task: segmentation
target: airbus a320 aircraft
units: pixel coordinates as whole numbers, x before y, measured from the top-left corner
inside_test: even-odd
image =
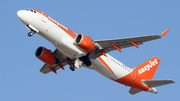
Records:
[[[102,40],[93,40],[83,34],[77,34],[72,31],[55,20],[49,16],[42,12],[34,9],[28,9],[26,10],[18,10],[17,14],[20,20],[24,23],[26,28],[30,30],[28,34],[29,37],[34,35],[36,33],[43,37],[52,43],[56,48],[54,52],[41,46],[37,49],[35,54],[37,58],[44,62],[44,66],[39,71],[45,74],[51,72],[57,73],[56,71],[60,68],[64,70],[64,65],[69,65],[71,70],[73,71],[78,68],[84,67],[95,70],[106,77],[112,80],[130,87],[132,88],[129,91],[130,94],[135,94],[142,91],[145,91],[153,93],[157,93],[155,87],[167,84],[174,83],[174,80],[151,80],[160,62],[159,58],[154,57],[142,64],[133,69],[126,66],[111,56],[106,53],[114,50],[118,50],[121,52],[123,48],[134,46],[138,48],[140,44],[144,42],[164,37],[170,29],[168,29],[161,34],[146,36],[127,38],[116,39]]]

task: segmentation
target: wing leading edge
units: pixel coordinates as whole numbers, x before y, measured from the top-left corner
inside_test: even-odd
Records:
[[[105,53],[109,53],[107,52],[115,50],[117,49],[117,50],[133,46],[139,47],[137,46],[143,44],[143,42],[145,42],[161,38],[165,36],[169,31],[171,29],[167,29],[167,30],[160,34],[155,35],[143,36],[137,37],[125,38],[117,39],[103,40],[99,40],[93,41],[99,46],[99,50],[101,50],[105,52]],[[96,58],[102,55],[101,52],[97,51],[95,52],[94,53],[92,57],[95,58]]]

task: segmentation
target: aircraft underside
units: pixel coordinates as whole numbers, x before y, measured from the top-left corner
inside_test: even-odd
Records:
[[[89,37],[88,37],[83,34],[77,34],[72,31],[44,13],[34,9],[29,9],[25,10],[21,10],[17,12],[19,18],[25,25],[28,30],[30,30],[27,36],[31,37],[36,33],[51,42],[57,49],[53,52],[46,48],[41,46],[37,49],[35,54],[38,59],[45,63],[43,67],[39,71],[45,74],[51,72],[57,73],[57,69],[65,69],[64,66],[69,65],[71,71],[73,71],[82,67],[86,67],[90,69],[94,69],[101,74],[110,79],[117,82],[131,87],[130,92],[131,94],[135,94],[141,91],[145,91],[153,93],[157,93],[157,90],[153,87],[155,87],[167,84],[174,83],[174,80],[151,80],[160,62],[160,60],[155,57],[150,59],[136,68],[132,69],[126,66],[108,54],[107,53],[114,50],[117,50],[121,52],[123,48],[134,47],[138,48],[144,42],[150,41],[164,37],[170,29],[168,29],[161,34],[144,36],[127,38],[114,39],[104,40],[93,40]]]

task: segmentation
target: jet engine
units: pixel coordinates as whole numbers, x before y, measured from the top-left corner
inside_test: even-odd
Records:
[[[95,42],[94,44],[93,40],[90,39],[90,37],[88,37],[82,34],[78,34],[75,39],[75,40],[74,44],[78,46],[80,48],[90,53],[92,52],[95,46]]]
[[[36,57],[45,63],[51,65],[53,64],[56,58],[52,52],[50,51],[52,50],[49,50],[43,47],[39,47],[36,51],[36,54],[35,52]]]

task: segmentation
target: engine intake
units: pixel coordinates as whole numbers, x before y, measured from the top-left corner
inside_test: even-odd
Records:
[[[81,48],[82,49],[90,53],[92,52],[95,46],[95,42],[94,44],[93,40],[90,39],[90,37],[88,37],[82,34],[78,34],[75,39],[75,40],[74,44]]]
[[[48,65],[52,65],[55,60],[55,56],[54,55],[51,51],[52,50],[49,50],[43,47],[39,47],[36,51],[35,56],[36,54],[36,57],[45,63],[50,64]]]

